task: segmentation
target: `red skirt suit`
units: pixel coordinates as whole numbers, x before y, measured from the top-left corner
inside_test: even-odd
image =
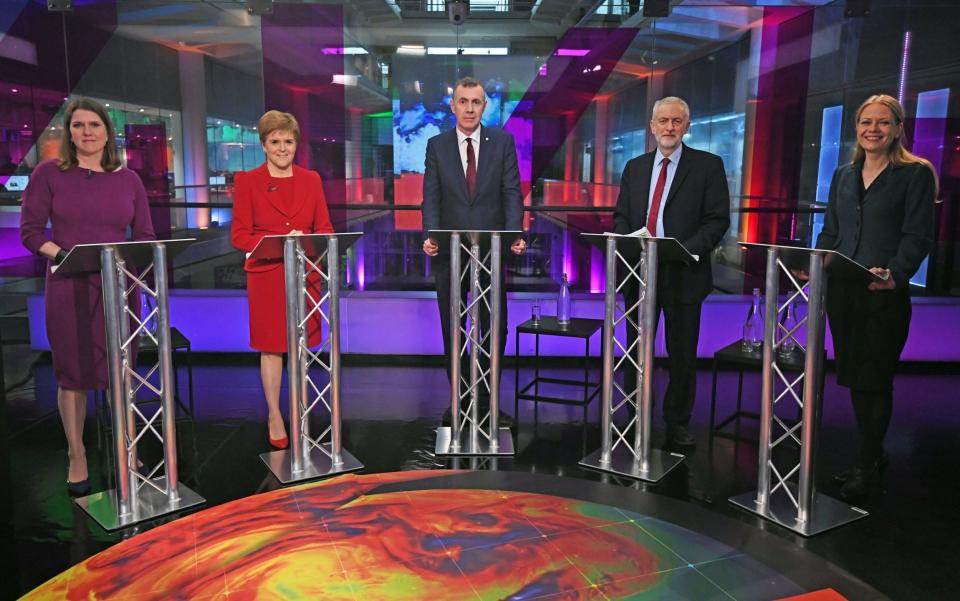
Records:
[[[284,235],[295,229],[307,233],[333,233],[319,173],[293,165],[293,177],[273,178],[264,164],[254,170],[235,173],[234,203],[232,227],[232,245],[249,254],[265,235]],[[282,260],[268,261],[254,261],[247,259],[244,266],[247,273],[250,331],[250,347],[262,352],[279,353],[287,352],[284,271]],[[320,326],[319,315],[314,313],[308,326],[310,346],[320,344]],[[318,278],[309,288],[310,295],[318,300],[320,284]],[[308,300],[307,311],[312,307]]]

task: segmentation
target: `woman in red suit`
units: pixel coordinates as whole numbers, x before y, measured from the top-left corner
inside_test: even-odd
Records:
[[[232,245],[238,249],[250,253],[265,235],[333,233],[319,174],[292,164],[300,135],[299,125],[291,114],[273,110],[265,113],[258,122],[258,130],[267,161],[252,171],[236,173],[232,230]],[[261,378],[268,408],[269,443],[276,448],[286,448],[288,441],[279,403],[283,353],[287,351],[283,261],[255,262],[248,258],[245,264],[247,275],[251,347],[261,352]],[[311,345],[320,344],[319,315],[309,327]],[[317,294],[318,283],[310,292]]]

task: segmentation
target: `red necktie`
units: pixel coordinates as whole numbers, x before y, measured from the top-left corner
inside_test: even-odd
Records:
[[[469,195],[471,199],[474,197],[476,189],[476,177],[477,173],[476,164],[476,158],[472,142],[472,138],[466,138],[467,146],[467,160],[466,181]]]
[[[648,214],[647,225],[647,229],[651,236],[658,236],[656,229],[658,215],[667,177],[667,168],[669,164],[669,158],[664,158],[661,164],[661,170],[656,184],[650,209]]]

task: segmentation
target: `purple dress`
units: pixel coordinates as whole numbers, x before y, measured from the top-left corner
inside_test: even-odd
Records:
[[[23,195],[21,218],[21,238],[25,247],[35,253],[49,239],[67,251],[77,244],[91,244],[126,241],[130,231],[133,240],[155,240],[145,188],[136,173],[123,167],[113,172],[92,172],[76,167],[61,172],[55,161],[47,161],[37,166]],[[45,295],[46,326],[51,347],[55,377],[61,389],[106,389],[108,382],[106,356],[106,342],[100,274],[60,275],[50,272],[48,261],[46,272]],[[45,228],[49,220],[53,234],[48,238]]]

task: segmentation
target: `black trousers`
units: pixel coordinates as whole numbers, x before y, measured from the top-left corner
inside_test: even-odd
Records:
[[[657,304],[657,322],[662,311],[664,318],[665,338],[669,364],[668,370],[669,380],[663,403],[663,414],[667,425],[680,425],[685,426],[689,423],[696,395],[696,364],[702,306],[702,302],[692,303],[681,303],[658,295]],[[631,364],[627,363],[624,370],[624,390],[629,392],[635,388],[638,374]],[[634,305],[638,299],[638,290],[634,285],[625,290],[626,307]],[[637,331],[628,322],[627,327],[627,344],[629,348],[637,338]],[[631,318],[639,324],[640,314],[636,314]]]
[[[450,316],[451,308],[450,281],[451,275],[449,257],[433,257],[431,267],[433,271],[441,323],[446,370],[449,378],[451,355]],[[500,319],[500,340],[499,349],[501,360],[501,367],[507,339],[507,311],[506,288],[503,284],[500,293],[501,314]],[[481,340],[490,330],[490,312],[485,303],[480,303],[479,308],[480,318],[479,333]],[[461,302],[466,302],[469,289],[469,275],[461,279]],[[461,360],[461,373],[468,378],[468,373],[463,370],[469,369],[469,355]],[[461,256],[461,267],[464,272],[469,270],[466,254]],[[481,354],[481,366],[485,371],[489,366],[489,361]],[[489,286],[489,278],[481,274],[481,287]],[[461,350],[468,344],[468,340],[461,334]],[[486,397],[489,393],[482,387],[479,395]],[[461,319],[461,328],[466,328],[466,316]]]

